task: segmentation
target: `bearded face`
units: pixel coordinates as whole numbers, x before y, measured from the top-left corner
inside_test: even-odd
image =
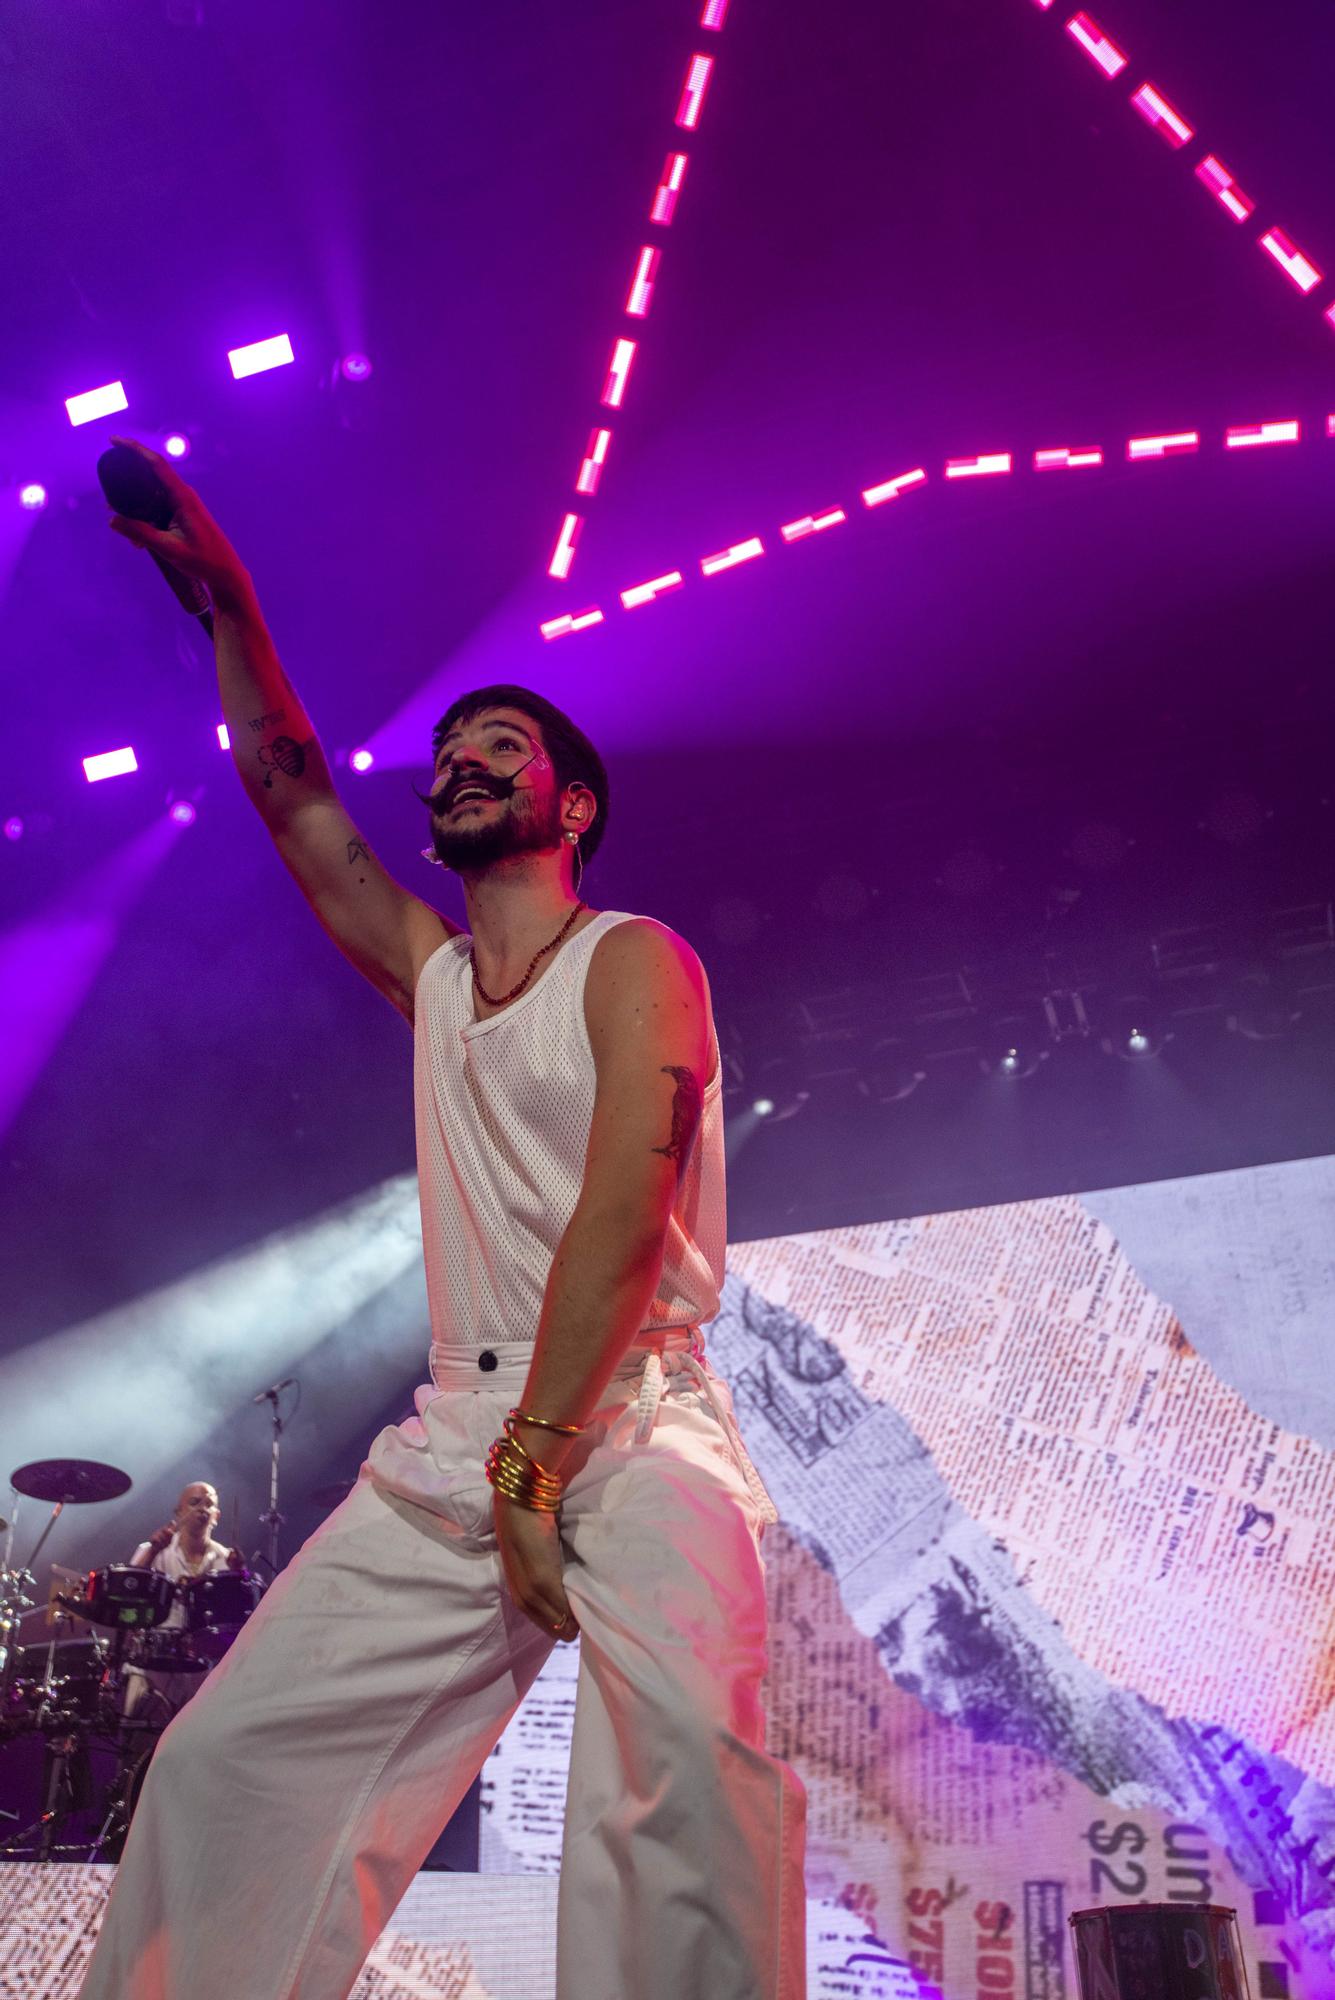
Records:
[[[432,845],[438,859],[457,872],[476,872],[523,853],[553,850],[561,843],[561,796],[549,758],[527,729],[490,719],[481,723],[469,741],[443,746],[429,799],[432,820]]]

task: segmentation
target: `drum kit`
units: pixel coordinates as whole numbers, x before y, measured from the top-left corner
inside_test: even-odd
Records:
[[[40,1607],[35,1596],[35,1562],[66,1505],[106,1502],[124,1495],[133,1482],[118,1468],[92,1461],[52,1459],[22,1466],[10,1478],[15,1492],[51,1504],[53,1510],[25,1568],[0,1567],[0,1749],[26,1738],[42,1743],[41,1807],[34,1821],[0,1842],[0,1860],[117,1860],[149,1761],[164,1728],[202,1677],[221,1658],[260,1601],[261,1585],[248,1569],[229,1569],[175,1583],[156,1570],[120,1563],[85,1574],[53,1565],[42,1639],[35,1643],[19,1630]],[[113,1753],[113,1773],[100,1799],[94,1797],[89,1752],[94,1747]],[[92,1837],[73,1838],[80,1826],[93,1828]]]

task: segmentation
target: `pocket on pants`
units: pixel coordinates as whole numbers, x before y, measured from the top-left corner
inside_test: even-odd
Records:
[[[367,1457],[367,1470],[377,1488],[427,1510],[473,1547],[494,1541],[493,1494],[483,1471],[486,1453],[504,1414],[494,1398],[470,1391],[442,1391],[428,1384],[415,1391],[416,1416],[386,1428],[374,1439]]]

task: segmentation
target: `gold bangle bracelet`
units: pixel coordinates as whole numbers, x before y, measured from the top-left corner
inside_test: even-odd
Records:
[[[572,1437],[581,1435],[586,1426],[560,1423],[534,1415],[516,1407],[509,1412],[511,1420],[524,1422],[536,1427],[562,1435]]]

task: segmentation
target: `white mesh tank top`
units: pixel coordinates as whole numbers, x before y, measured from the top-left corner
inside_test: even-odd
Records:
[[[581,1190],[597,1079],[582,1004],[588,967],[599,938],[629,914],[604,911],[566,943],[543,976],[509,1008],[483,1021],[475,1019],[467,935],[449,938],[426,962],[416,987],[414,1081],[420,1195],[431,1335],[436,1343],[474,1349],[535,1338],[550,1267]],[[718,1063],[703,1093],[701,1120],[667,1231],[662,1275],[643,1330],[700,1325],[718,1314],[726,1238],[721,1070]]]

